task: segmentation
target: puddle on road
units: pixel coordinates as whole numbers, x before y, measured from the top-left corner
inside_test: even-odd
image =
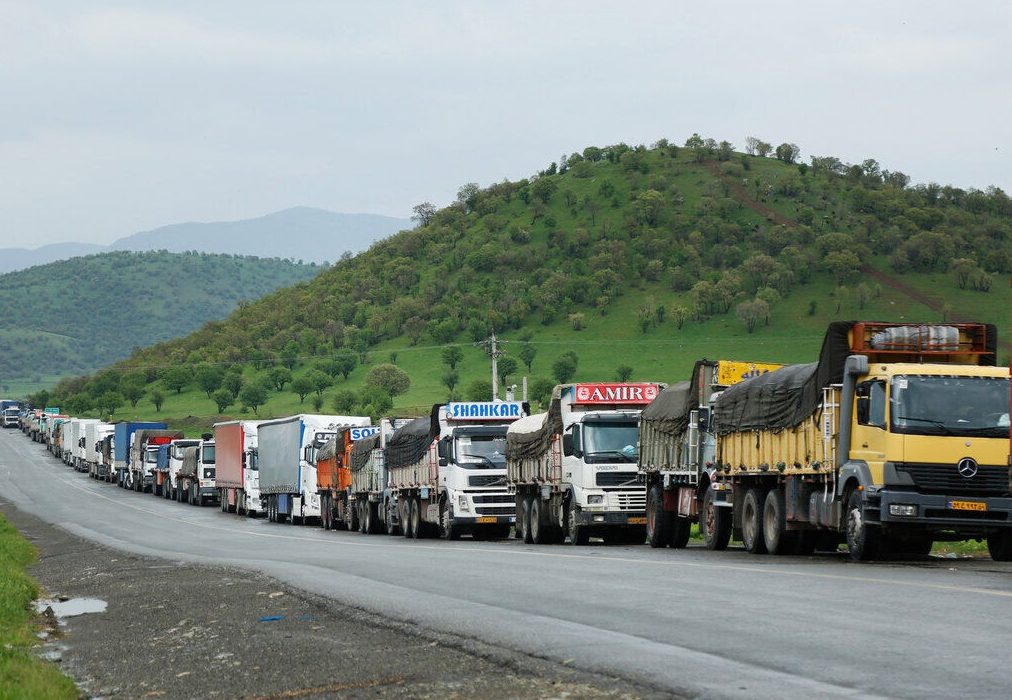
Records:
[[[106,611],[108,605],[106,601],[94,598],[76,598],[67,600],[51,599],[44,599],[35,601],[36,611],[41,614],[45,614],[47,609],[51,609],[54,616],[60,620],[64,618],[93,613],[101,613]]]

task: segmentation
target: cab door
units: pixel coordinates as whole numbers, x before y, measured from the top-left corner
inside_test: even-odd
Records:
[[[888,440],[887,385],[885,381],[880,379],[871,379],[856,384],[855,393],[850,454],[851,459],[867,462],[874,485],[884,483],[884,464],[886,457]]]

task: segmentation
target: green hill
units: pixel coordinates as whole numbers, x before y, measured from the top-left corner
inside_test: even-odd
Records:
[[[375,244],[367,252],[338,263],[307,284],[281,290],[189,336],[142,350],[91,380],[65,383],[57,389],[61,401],[83,409],[128,381],[166,396],[158,413],[147,397],[117,410],[116,415],[209,416],[219,409],[192,377],[175,393],[177,366],[198,369],[209,388],[220,373],[232,373],[231,386],[262,384],[274,370],[277,384],[258,405],[259,416],[310,410],[314,390],[301,401],[277,367],[286,366],[295,378],[315,377],[325,411],[335,409],[378,412],[388,404],[382,390],[366,388],[367,375],[379,364],[394,363],[410,378],[410,388],[394,387],[393,411],[409,414],[451,394],[474,398],[487,392],[488,358],[474,344],[495,330],[516,367],[508,373],[508,384],[529,375],[534,397],[560,377],[588,380],[624,377],[670,381],[684,377],[699,357],[795,362],[813,358],[828,320],[844,317],[929,321],[972,319],[998,323],[1006,340],[1009,288],[999,279],[1012,271],[1012,203],[1001,190],[976,191],[936,185],[909,186],[906,174],[882,170],[874,160],[851,166],[829,157],[794,164],[796,149],[784,144],[779,158],[743,154],[695,136],[680,148],[662,141],[652,147],[592,147],[552,165],[534,178],[482,187],[464,185],[455,204],[440,210],[416,207],[422,225]],[[451,373],[441,358],[448,346],[460,347],[462,360]],[[244,401],[238,398],[220,412],[240,415]],[[576,370],[567,374],[565,353],[576,355]],[[346,380],[337,360],[355,363]],[[523,364],[524,353],[534,353],[530,371]]]
[[[128,356],[131,350],[188,334],[209,320],[226,317],[240,303],[313,277],[322,269],[314,265],[296,264],[288,260],[203,254],[178,254],[163,252],[113,252],[74,258],[0,275],[0,379],[7,387],[27,380],[35,384],[52,375],[63,376],[90,371]]]

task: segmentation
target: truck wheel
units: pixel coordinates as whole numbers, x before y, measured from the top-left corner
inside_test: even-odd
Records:
[[[851,559],[855,561],[867,561],[875,559],[879,554],[881,543],[881,533],[876,527],[870,526],[865,522],[863,511],[863,501],[861,492],[855,490],[850,493],[847,501],[846,524],[846,540]]]
[[[364,502],[365,522],[364,534],[372,535],[377,533],[377,525],[378,513],[377,504],[372,502],[367,501]]]
[[[689,518],[677,517],[673,519],[669,543],[672,548],[681,549],[686,547],[690,538],[692,521]]]
[[[272,523],[276,523],[275,505],[273,496],[267,496],[267,518],[268,522]]]
[[[421,539],[423,536],[423,524],[421,520],[421,506],[419,498],[411,498],[409,506],[409,515],[410,537],[413,539]]]
[[[546,535],[543,514],[543,504],[540,498],[536,497],[531,500],[528,511],[528,528],[530,542],[533,544],[546,544],[548,539]]]
[[[988,550],[992,560],[1005,562],[1012,561],[1012,534],[1008,530],[988,535],[987,541],[988,545]]]
[[[321,497],[321,527],[326,530],[330,530],[334,529],[333,514],[329,493]]]
[[[586,546],[589,542],[589,533],[586,527],[578,524],[577,519],[578,510],[574,499],[571,499],[568,510],[567,527],[570,544],[574,546]]]
[[[518,496],[516,507],[516,538],[528,543],[527,535],[530,501],[526,496]]]
[[[762,490],[756,487],[752,487],[747,492],[744,499],[742,510],[742,532],[745,549],[749,552],[755,554],[762,554],[766,552],[763,530],[763,509],[764,495]]]
[[[667,546],[670,540],[673,520],[672,513],[664,511],[663,504],[663,490],[659,484],[654,484],[648,493],[646,509],[646,542],[653,548],[659,548]]]
[[[346,529],[350,531],[358,531],[360,527],[360,521],[358,509],[354,508],[348,507],[349,504],[345,503],[346,507],[344,508]]]
[[[452,514],[445,498],[441,501],[440,516],[440,534],[443,539],[450,540],[459,540],[460,534],[452,520]]]
[[[793,554],[797,544],[795,534],[787,531],[786,513],[784,492],[782,488],[776,487],[767,492],[763,510],[763,535],[767,552],[774,555]]]
[[[715,551],[721,551],[726,549],[731,537],[731,508],[719,507],[714,504],[714,492],[711,484],[704,495],[703,502],[700,510],[699,525],[700,534],[707,549]]]
[[[401,526],[394,521],[394,508],[388,502],[384,502],[384,514],[385,512],[384,524],[386,532],[389,536],[395,536],[400,534]]]

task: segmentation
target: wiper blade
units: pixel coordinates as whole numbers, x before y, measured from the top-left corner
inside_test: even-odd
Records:
[[[615,450],[603,450],[601,451],[587,452],[585,456],[594,457],[607,455],[616,456],[627,462],[634,463],[637,461],[636,456],[630,456],[623,452]]]
[[[942,422],[934,419],[904,416],[896,416],[895,419],[899,420],[919,422],[932,424],[945,434],[950,436],[954,434],[949,426]]]
[[[461,456],[470,458],[475,459],[480,459],[489,466],[493,468],[502,468],[500,467],[506,463],[504,461],[501,465],[495,462],[485,455],[481,455],[462,453]]]

